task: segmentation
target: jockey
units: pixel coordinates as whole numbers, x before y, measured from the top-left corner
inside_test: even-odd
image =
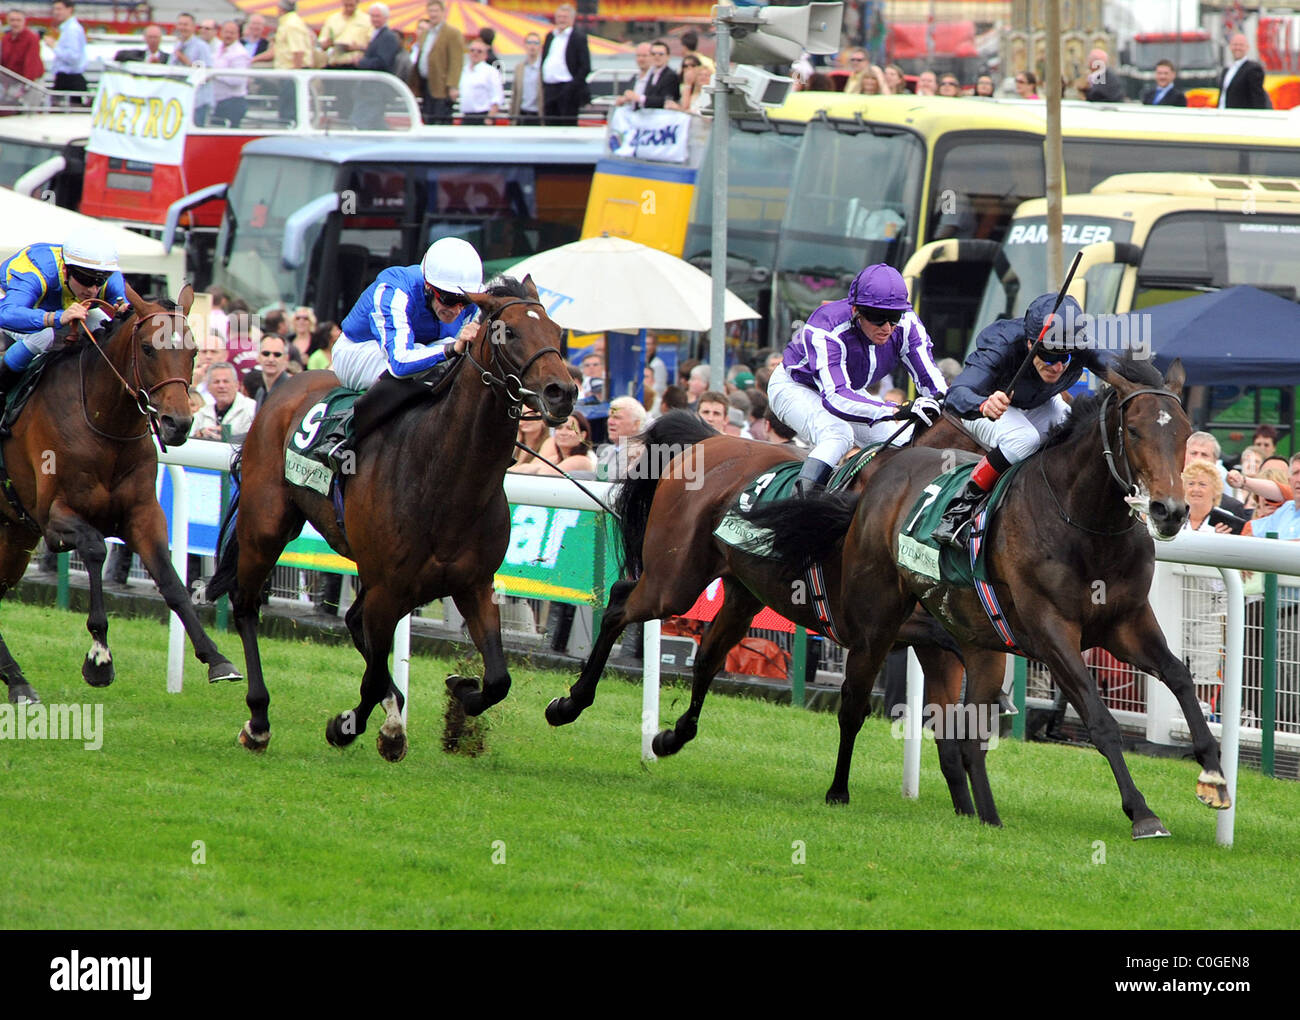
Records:
[[[387,371],[393,378],[404,379],[447,364],[452,354],[462,354],[478,328],[470,321],[478,310],[465,294],[482,290],[482,261],[473,247],[461,238],[449,237],[433,242],[419,265],[392,267],[381,272],[373,284],[366,289],[342,323],[342,333],[335,342],[331,367],[344,387],[365,391]]]
[[[990,451],[976,466],[964,492],[949,506],[932,538],[959,547],[964,546],[963,528],[1004,470],[1036,452],[1050,428],[1067,418],[1069,406],[1061,395],[1078,381],[1085,367],[1098,374],[1105,370],[1083,325],[1081,308],[1073,298],[1067,296],[1055,316],[1052,311],[1057,295],[1045,294],[1032,301],[1024,318],[995,321],[980,333],[962,371],[948,392],[947,407],[967,420],[969,431]],[[1044,346],[1010,395],[1005,391],[1040,335],[1049,316],[1054,320],[1044,339]]]
[[[92,229],[79,230],[62,244],[32,243],[0,263],[0,328],[11,340],[0,367],[0,397],[6,394],[37,354],[46,352],[54,342],[56,330],[82,320],[92,332],[111,317],[99,308],[83,303],[94,297],[108,302],[120,313],[129,308],[114,242]]]
[[[946,383],[934,362],[928,334],[909,303],[905,284],[899,272],[882,263],[865,268],[851,284],[847,299],[826,304],[814,311],[785,349],[783,360],[770,377],[768,392],[772,413],[813,446],[795,485],[799,497],[824,488],[834,468],[852,446],[886,441],[895,432],[898,407],[869,394],[866,389],[902,364],[922,394],[907,409],[912,420],[928,426],[938,418]]]

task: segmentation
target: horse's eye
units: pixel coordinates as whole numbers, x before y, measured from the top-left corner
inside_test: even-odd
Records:
[[[1133,426],[1128,426],[1127,431],[1129,435],[1132,439],[1137,440],[1140,438],[1137,430]]]
[[[147,357],[152,358],[156,356],[157,352],[157,346],[152,342],[147,341],[141,345],[144,352]]]

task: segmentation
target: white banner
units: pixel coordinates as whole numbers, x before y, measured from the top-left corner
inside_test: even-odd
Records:
[[[100,78],[93,109],[93,117],[87,145],[88,152],[120,158],[165,165],[181,165],[185,128],[190,118],[194,97],[194,87],[184,78],[140,75],[107,70]]]
[[[688,156],[688,140],[691,124],[690,115],[680,111],[656,109],[631,109],[619,106],[613,109],[608,122],[608,143],[610,152],[618,156],[668,162],[685,163]]]

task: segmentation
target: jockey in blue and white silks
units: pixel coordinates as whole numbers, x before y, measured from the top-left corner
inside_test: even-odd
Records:
[[[382,271],[372,285],[363,293],[341,324],[342,334],[335,342],[331,367],[344,386],[365,391],[386,371],[398,379],[417,375],[446,362],[454,354],[463,353],[466,344],[477,328],[471,321],[477,310],[464,294],[482,290],[482,262],[472,245],[459,238],[444,238],[432,243],[420,265],[393,267]]]
[[[929,335],[910,305],[902,276],[890,266],[880,264],[867,267],[854,279],[846,299],[818,307],[786,347],[782,364],[775,369],[767,387],[773,413],[812,446],[796,487],[801,496],[824,487],[834,467],[852,447],[885,441],[898,430],[895,416],[900,408],[866,391],[901,365],[913,379],[920,395],[908,409],[914,420],[929,426],[939,415],[946,384],[935,364]],[[908,429],[896,441],[902,443],[911,436]]]
[[[27,246],[0,263],[0,328],[12,338],[0,368],[0,396],[8,390],[37,354],[47,351],[54,341],[57,330],[80,320],[92,331],[111,317],[102,310],[81,303],[96,297],[123,311],[128,307],[116,250],[111,240],[91,229],[70,236],[63,244],[38,243]]]

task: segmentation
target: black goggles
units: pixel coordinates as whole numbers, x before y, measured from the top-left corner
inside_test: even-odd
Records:
[[[69,275],[83,285],[97,289],[103,287],[112,274],[108,272],[98,271],[76,266],[68,266]]]
[[[466,295],[457,293],[447,292],[431,286],[429,288],[430,296],[435,298],[445,307],[452,308],[463,307],[469,303],[469,299]]]
[[[884,310],[861,307],[857,308],[858,315],[868,323],[877,327],[887,324],[895,326],[900,322],[903,312],[895,310]]]

